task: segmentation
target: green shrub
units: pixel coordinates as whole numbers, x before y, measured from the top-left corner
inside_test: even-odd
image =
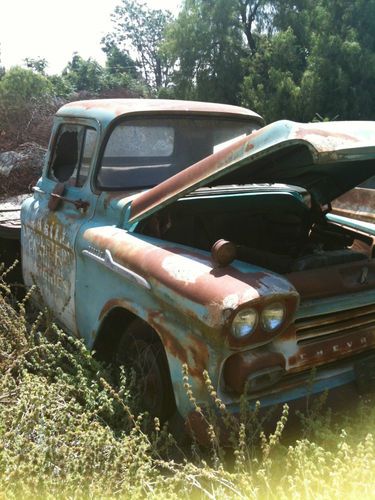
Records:
[[[30,140],[30,129],[37,124],[47,119],[54,113],[56,106],[52,99],[54,94],[52,84],[47,77],[34,72],[30,69],[26,69],[19,67],[14,67],[7,71],[0,81],[0,134],[6,134],[16,144]]]

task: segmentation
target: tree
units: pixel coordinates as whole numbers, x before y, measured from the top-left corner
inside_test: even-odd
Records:
[[[138,79],[139,75],[137,65],[126,50],[121,50],[117,45],[111,34],[109,34],[102,39],[102,49],[105,53],[107,57],[106,64],[106,69],[109,74],[114,75],[122,75],[126,74],[130,77],[134,79]]]
[[[74,91],[81,91],[83,90],[91,92],[98,92],[102,87],[102,81],[104,70],[98,62],[90,58],[86,60],[81,57],[76,51],[71,60],[63,71],[62,74],[65,80],[70,84]]]
[[[31,69],[37,73],[44,75],[45,75],[45,71],[48,66],[48,61],[44,58],[28,58],[28,57],[24,59],[24,62],[27,68]]]
[[[175,69],[173,75],[173,82],[175,86],[175,92],[178,97],[193,98],[212,101],[235,102],[243,76],[241,60],[245,55],[237,9],[238,5],[237,0],[185,0],[182,10],[176,20],[172,23],[167,31],[164,50],[175,63]]]
[[[301,98],[307,102],[306,113],[303,118],[309,119],[316,111],[322,115],[332,117],[339,115],[340,119],[372,119],[375,115],[375,0],[358,0],[351,2],[345,2],[341,0],[320,0],[312,9],[309,50],[306,60],[306,68],[301,81]]]
[[[138,76],[134,64],[130,58],[126,58],[124,54],[118,54],[116,48],[107,46],[109,55],[106,67],[102,67],[98,62],[90,58],[86,60],[81,57],[78,53],[74,53],[72,59],[64,70],[61,77],[57,76],[53,77],[53,83],[58,94],[66,97],[67,91],[74,92],[87,92],[95,95],[115,89],[124,91],[133,95],[143,95],[143,89],[135,76]],[[130,71],[122,71],[119,62],[130,66]],[[113,65],[116,59],[117,64]]]
[[[342,119],[374,118],[375,111],[375,0],[358,0],[351,2],[340,0],[274,0],[273,5],[272,29],[261,35],[255,57],[247,59],[246,76],[243,83],[242,100],[244,105],[258,109],[269,120],[285,117],[302,121],[312,120],[316,114],[332,118],[338,115]]]
[[[286,118],[303,121],[312,120],[316,114],[332,117],[339,115],[341,119],[373,118],[375,110],[375,0],[275,0],[185,0],[181,12],[167,30],[163,50],[174,63],[172,79],[175,96],[243,104],[264,114],[267,120]]]
[[[263,0],[237,0],[236,12],[239,18],[241,28],[251,55],[255,54],[257,50],[257,41],[261,33],[272,31],[273,25],[273,17],[275,13],[274,2]]]
[[[124,54],[134,53],[137,65],[140,69],[148,87],[153,90],[157,90],[163,87],[167,87],[169,83],[171,67],[170,62],[166,56],[160,50],[166,28],[172,20],[172,16],[170,12],[157,9],[151,9],[137,0],[121,0],[121,4],[115,8],[112,18],[114,25],[114,32],[103,39],[104,45],[109,39],[112,49],[115,47]],[[112,54],[118,57],[118,53]]]

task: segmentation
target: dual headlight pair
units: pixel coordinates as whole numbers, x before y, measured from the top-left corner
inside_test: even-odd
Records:
[[[259,323],[262,329],[267,332],[270,333],[278,329],[285,319],[285,308],[283,303],[279,302],[275,302],[267,305],[259,312],[254,308],[247,308],[239,311],[234,318],[232,324],[232,333],[235,338],[241,339],[253,333]]]

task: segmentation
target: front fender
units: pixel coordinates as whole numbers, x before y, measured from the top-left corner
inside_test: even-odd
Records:
[[[91,228],[85,231],[84,238],[94,252],[110,252],[113,261],[124,268],[136,274],[149,283],[151,293],[157,300],[190,316],[195,318],[208,328],[215,329],[222,328],[231,312],[244,304],[269,297],[294,297],[294,304],[298,299],[298,294],[290,282],[278,275],[256,266],[237,261],[224,268],[217,268],[212,261],[209,253],[181,245],[139,235],[131,234],[121,228],[108,227]]]
[[[293,297],[296,304],[298,295],[290,283],[281,277],[262,269],[237,261],[225,268],[216,269],[208,253],[180,245],[128,233],[124,230],[112,227],[88,228],[84,233],[79,254],[77,300],[77,322],[88,346],[92,348],[101,324],[114,308],[121,307],[150,324],[160,337],[166,352],[178,409],[185,416],[192,406],[182,382],[182,370],[186,364],[194,396],[198,400],[207,400],[208,394],[203,374],[207,371],[214,386],[218,384],[221,367],[231,348],[226,339],[225,326],[231,314],[243,304],[264,298],[278,296]],[[105,259],[106,252],[110,252],[111,260]]]

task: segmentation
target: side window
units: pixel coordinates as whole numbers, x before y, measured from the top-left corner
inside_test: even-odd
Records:
[[[66,182],[73,186],[82,186],[87,179],[96,143],[96,139],[97,133],[95,129],[90,128],[79,125],[62,125],[59,130],[49,170],[48,176],[53,180],[60,182]]]
[[[76,180],[75,181],[74,185],[79,186],[83,186],[88,176],[97,140],[97,133],[95,129],[89,128],[85,128],[83,132],[80,161],[77,170],[73,172],[72,179]]]

